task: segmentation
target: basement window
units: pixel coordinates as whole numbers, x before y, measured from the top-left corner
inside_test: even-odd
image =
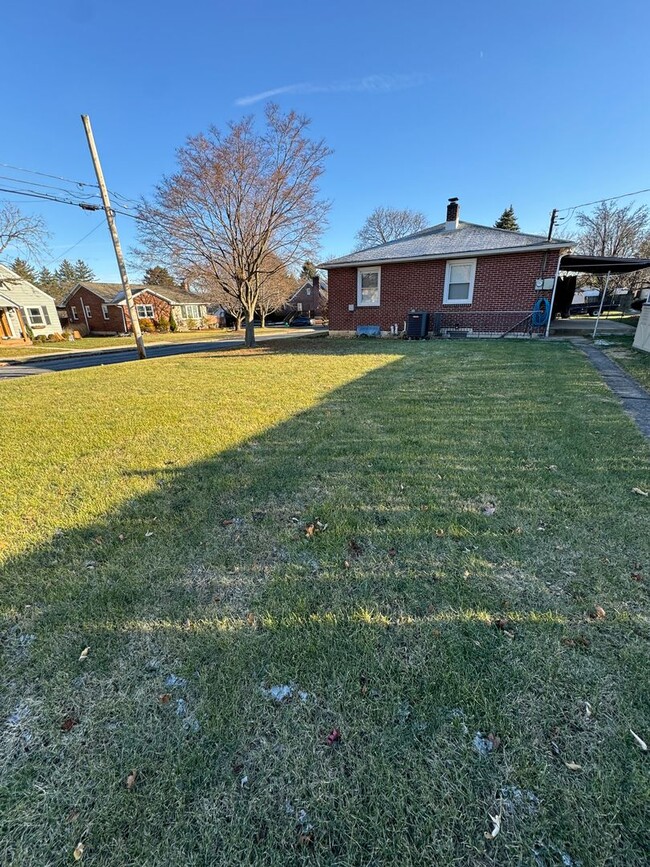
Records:
[[[357,272],[357,306],[380,306],[380,300],[381,269],[377,267],[372,268],[359,268]]]
[[[476,265],[476,259],[447,261],[446,267],[443,300],[443,304],[472,304]]]

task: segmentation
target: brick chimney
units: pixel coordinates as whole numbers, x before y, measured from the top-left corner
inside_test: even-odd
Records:
[[[459,206],[457,197],[453,197],[448,200],[445,229],[448,231],[456,230],[458,228],[459,220]]]

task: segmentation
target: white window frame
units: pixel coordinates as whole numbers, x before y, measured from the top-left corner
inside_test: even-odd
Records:
[[[91,319],[92,317],[92,310],[90,306],[86,304],[85,307],[85,312],[87,319]]]
[[[197,320],[201,318],[200,315],[200,305],[196,304],[185,304],[187,305],[182,305],[181,310],[183,320],[192,319]]]
[[[26,308],[30,326],[35,327],[45,327],[45,319],[43,313],[43,308],[35,306]],[[37,316],[32,315],[35,310],[37,315]]]
[[[379,307],[381,303],[381,266],[374,266],[372,267],[363,267],[357,269],[357,307]],[[362,275],[371,272],[376,272],[378,276],[377,284],[377,288],[379,299],[375,302],[364,302],[362,299]]]
[[[109,320],[110,318],[110,314],[108,309],[108,305],[106,303],[102,303],[101,307],[104,320]]]
[[[471,305],[473,301],[473,296],[477,261],[475,257],[471,259],[453,259],[447,260],[446,264],[443,299],[443,304],[450,305]],[[459,266],[471,266],[468,297],[467,299],[449,299],[449,289],[452,266]]]
[[[155,313],[154,309],[154,305],[150,304],[145,304],[140,303],[136,304],[137,319],[149,319],[153,321]],[[151,310],[150,314],[146,311]]]
[[[78,315],[77,308],[75,305],[71,305],[71,316],[73,321],[78,321]]]

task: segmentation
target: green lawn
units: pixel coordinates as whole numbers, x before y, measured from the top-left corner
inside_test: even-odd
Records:
[[[23,347],[3,347],[0,343],[0,358],[26,358],[31,356],[64,352],[75,352],[90,349],[129,347],[134,346],[134,339],[131,335],[124,337],[87,337],[73,341],[37,343],[31,346]],[[171,343],[194,342],[201,340],[242,339],[244,332],[221,329],[190,332],[144,334],[145,345],[163,342]],[[256,334],[272,334],[285,329],[277,327],[262,329],[256,327]]]
[[[442,341],[422,343],[319,340],[81,370],[1,383],[0,435],[0,628],[3,668],[0,677],[0,863],[25,867],[70,865],[79,842],[85,847],[81,863],[98,867],[203,867],[209,865],[535,865],[647,865],[650,788],[648,760],[628,730],[650,742],[648,589],[650,585],[649,499],[631,491],[650,488],[649,447],[579,351],[567,343]],[[501,832],[489,841],[490,814],[501,817]],[[266,691],[275,686],[293,690],[282,702]]]
[[[600,346],[608,356],[622,367],[642,385],[650,391],[650,354],[633,347],[634,336],[612,337],[608,335],[604,339],[608,345]]]

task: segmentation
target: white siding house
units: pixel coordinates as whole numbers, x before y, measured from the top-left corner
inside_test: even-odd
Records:
[[[21,320],[33,333],[34,337],[61,333],[62,329],[54,299],[49,295],[35,286],[7,267],[0,263],[0,340],[23,339],[28,336],[22,333]]]

